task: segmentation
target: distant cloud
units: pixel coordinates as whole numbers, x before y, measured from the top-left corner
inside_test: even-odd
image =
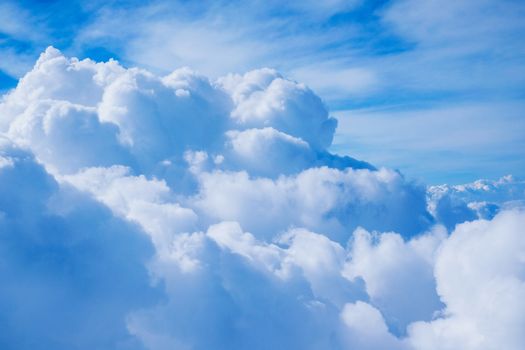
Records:
[[[525,182],[515,179],[511,175],[507,175],[496,181],[482,180],[478,180],[472,183],[452,186],[448,185],[442,185],[430,186],[428,189],[428,198],[429,208],[433,215],[450,228],[452,228],[458,223],[477,218],[488,219],[492,219],[499,211],[511,209],[523,206],[525,197]]]

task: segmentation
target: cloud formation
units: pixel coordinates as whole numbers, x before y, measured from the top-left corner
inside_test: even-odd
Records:
[[[117,61],[99,62],[69,58],[54,48],[47,48],[33,68],[0,102],[0,253],[0,276],[8,287],[0,292],[0,324],[10,331],[0,336],[2,347],[35,348],[35,344],[58,349],[79,348],[164,349],[382,349],[494,349],[503,344],[505,349],[519,349],[525,342],[522,336],[525,237],[521,185],[510,178],[460,187],[424,187],[395,171],[329,152],[337,123],[314,91],[267,68],[211,80],[184,67],[162,77],[138,68],[123,68]],[[496,211],[480,204],[489,192],[499,193]]]
[[[62,186],[36,162],[31,154],[2,137],[0,143],[0,275],[2,286],[0,293],[0,326],[2,330],[0,337],[0,348],[32,349],[37,348],[76,349],[110,348],[119,349],[140,348],[140,343],[129,334],[126,323],[126,317],[130,310],[142,308],[156,303],[163,294],[162,290],[152,287],[146,265],[154,253],[153,246],[144,234],[134,225],[112,215],[110,210],[83,193],[70,186]]]

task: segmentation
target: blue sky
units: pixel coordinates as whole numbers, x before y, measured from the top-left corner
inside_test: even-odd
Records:
[[[15,1],[1,0],[0,5],[0,88],[5,90],[14,86],[18,78],[31,68],[39,54],[51,44],[68,55],[97,60],[117,59],[126,66],[138,66],[163,74],[181,66],[188,66],[213,78],[232,72],[241,72],[260,67],[274,67],[285,75],[310,86],[323,99],[340,122],[332,150],[381,165],[399,169],[409,176],[430,183],[460,183],[482,178],[497,178],[506,174],[525,176],[525,47],[522,39],[525,35],[525,4],[521,1],[456,1],[452,2],[404,0],[388,1],[305,1],[284,5],[278,1]]]

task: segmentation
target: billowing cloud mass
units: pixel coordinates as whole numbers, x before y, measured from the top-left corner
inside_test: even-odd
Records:
[[[338,123],[314,91],[269,69],[254,70],[243,75],[234,74],[212,81],[184,67],[162,77],[138,68],[123,68],[116,60],[102,63],[66,57],[56,49],[48,48],[15,88],[4,96],[0,104],[0,274],[0,347],[23,349],[395,349],[521,349],[525,343],[525,220],[523,183],[508,176],[496,182],[482,181],[470,185],[425,187],[394,171],[328,152]]]
[[[126,318],[130,309],[153,306],[163,294],[162,290],[152,286],[146,264],[154,255],[153,245],[137,226],[113,215],[109,209],[71,186],[61,185],[26,151],[21,149],[2,137],[0,141],[0,276],[2,283],[0,290],[0,347],[4,349],[83,349],[106,348],[124,349],[133,348],[140,344],[127,330]]]

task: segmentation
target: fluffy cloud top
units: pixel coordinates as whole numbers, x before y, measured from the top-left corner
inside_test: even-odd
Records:
[[[446,307],[443,311],[444,318],[440,318],[428,323],[419,322],[410,326],[411,341],[416,348],[427,349],[496,349],[501,348],[518,349],[525,344],[525,336],[522,331],[525,325],[524,306],[525,290],[525,263],[524,259],[525,245],[525,215],[523,211],[508,211],[498,215],[491,221],[482,220],[459,225],[452,235],[441,247],[435,266],[437,289]]]
[[[114,61],[99,63],[67,57],[50,47],[0,104],[0,276],[5,287],[0,292],[0,326],[8,331],[0,335],[2,348],[221,349],[520,349],[525,343],[520,331],[523,327],[525,215],[520,206],[523,194],[510,178],[494,184],[428,188],[405,179],[401,173],[328,152],[338,122],[330,116],[323,102],[307,87],[266,68],[212,81],[184,67],[162,77],[137,68],[126,69]],[[480,191],[513,193],[495,204],[499,210],[491,210]]]

